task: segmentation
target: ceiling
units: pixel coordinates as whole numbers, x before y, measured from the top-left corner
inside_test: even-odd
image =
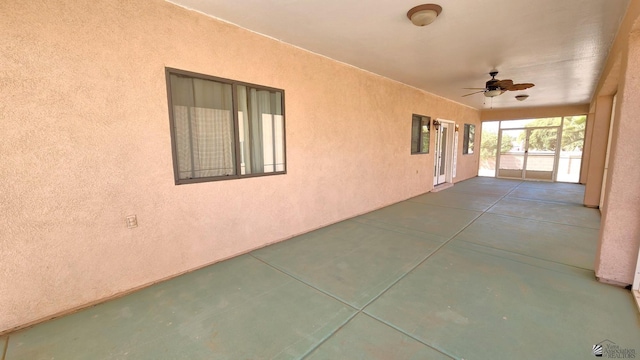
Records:
[[[414,26],[406,16],[407,11],[422,2],[406,0],[369,0],[365,1],[343,0],[170,0],[175,4],[189,8],[299,47],[478,109],[526,107],[589,103],[605,60],[629,1],[619,0],[433,0],[444,9],[434,23],[424,27]],[[499,70],[498,79],[512,79],[515,83],[530,82],[537,85],[529,90],[509,92],[494,98],[486,98],[481,94],[461,97],[470,92],[464,87],[483,88],[491,69]],[[529,94],[529,99],[521,102],[514,99],[517,94]]]

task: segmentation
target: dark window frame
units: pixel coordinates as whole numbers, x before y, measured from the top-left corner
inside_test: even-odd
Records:
[[[165,67],[165,72],[167,91],[173,164],[174,176],[174,180],[176,185],[248,178],[278,175],[283,175],[287,173],[286,127],[285,94],[285,90],[251,83],[250,83],[203,74],[174,68]],[[171,88],[171,82],[170,77],[172,74],[180,76],[185,76],[197,79],[209,80],[232,86],[232,115],[234,134],[234,164],[235,174],[231,175],[214,176],[185,179],[179,179],[179,173],[178,154],[177,145]],[[237,87],[239,86],[281,93],[282,125],[283,166],[285,170],[262,173],[241,174],[241,153],[239,137],[238,102]]]
[[[463,155],[473,155],[475,152],[475,124],[464,124],[463,141]]]
[[[429,154],[431,137],[430,139],[431,121],[431,117],[417,114],[412,114],[411,131],[411,155]],[[424,133],[422,129],[426,122],[427,128],[427,135],[429,138],[426,149],[423,148],[423,139]],[[416,121],[418,125],[416,134],[414,131]],[[413,146],[415,142],[417,146]]]

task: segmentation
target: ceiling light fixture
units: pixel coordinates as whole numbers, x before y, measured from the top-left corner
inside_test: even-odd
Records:
[[[442,11],[442,7],[438,5],[434,4],[425,4],[414,7],[408,11],[407,16],[415,26],[424,26],[428,25],[434,21]]]
[[[515,97],[518,101],[522,101],[526,100],[529,96],[530,95],[523,94],[519,95],[515,96]]]
[[[493,89],[485,91],[484,94],[485,97],[495,97],[500,95],[504,92],[499,88],[495,89]]]

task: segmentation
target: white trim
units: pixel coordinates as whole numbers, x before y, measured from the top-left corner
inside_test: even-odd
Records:
[[[453,179],[456,178],[457,172],[457,164],[458,142],[458,137],[459,139],[458,131],[456,131],[455,127],[455,123],[453,123],[453,134],[452,159],[451,163],[452,163],[451,179],[451,183],[453,183]]]
[[[456,177],[457,163],[457,155],[458,135],[455,129],[456,123],[451,120],[436,118],[435,120],[441,123],[446,123],[449,130],[447,136],[447,149],[445,149],[445,178],[444,183],[453,183],[453,179]],[[439,142],[441,131],[441,127],[436,133],[436,148],[434,152],[434,164],[433,185],[434,187],[438,185],[437,163],[438,159],[438,153],[440,150],[440,146]]]

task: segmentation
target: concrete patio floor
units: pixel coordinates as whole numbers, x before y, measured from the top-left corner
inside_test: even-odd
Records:
[[[581,206],[584,187],[576,184],[526,182],[477,177],[437,193],[428,193],[169,280],[120,298],[39,325],[0,337],[2,360],[30,359],[504,359],[593,359],[592,346],[607,340],[640,356],[640,316],[630,291],[596,282],[593,270],[600,219],[599,211]]]

